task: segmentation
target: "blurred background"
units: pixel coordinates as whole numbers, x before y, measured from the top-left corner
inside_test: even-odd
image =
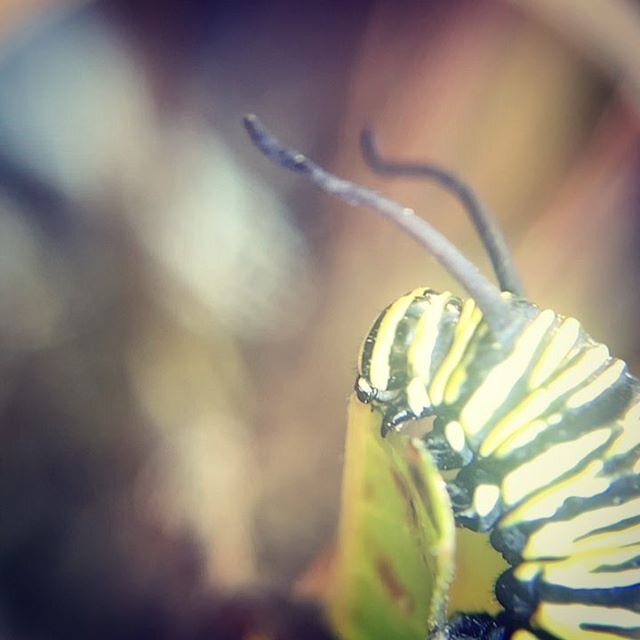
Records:
[[[270,165],[250,145],[239,120],[253,110],[284,140],[348,177],[381,189],[424,214],[488,273],[490,265],[458,204],[431,184],[374,177],[359,158],[358,135],[364,125],[375,126],[382,151],[393,158],[434,160],[464,176],[498,215],[532,300],[574,317],[640,374],[640,286],[640,6],[630,0],[519,0],[295,2],[290,1],[110,0],[87,2],[4,0],[0,4],[0,638],[4,640],[76,638],[328,638],[313,607],[302,602],[332,546],[338,514],[346,399],[351,391],[359,342],[381,307],[417,285],[462,291],[420,248],[383,221],[320,195],[306,183]]]

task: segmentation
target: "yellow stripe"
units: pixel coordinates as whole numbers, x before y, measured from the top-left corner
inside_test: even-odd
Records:
[[[562,323],[553,337],[544,349],[537,363],[531,373],[528,384],[530,389],[535,389],[545,382],[556,370],[560,364],[570,352],[574,346],[580,334],[580,323],[573,318],[566,318]]]
[[[566,402],[566,406],[570,409],[575,409],[592,401],[617,382],[625,370],[626,365],[623,361],[616,359],[601,373],[593,380],[569,397]]]
[[[591,497],[604,492],[609,488],[610,479],[598,476],[603,467],[602,461],[596,459],[575,475],[561,482],[556,483],[527,500],[509,513],[501,522],[501,527],[508,527],[526,521],[532,521],[545,518],[552,518],[568,498],[575,497]]]
[[[481,456],[488,457],[501,445],[511,437],[519,434],[519,428],[527,427],[547,409],[553,400],[546,389],[542,388],[527,396],[491,429],[481,444],[479,451]]]
[[[625,637],[634,637],[625,634],[625,630],[629,631],[640,628],[640,614],[621,607],[608,607],[592,605],[574,604],[559,604],[542,601],[531,620],[537,628],[543,629],[564,640],[620,640]],[[595,631],[585,630],[580,626],[585,624],[611,627],[621,630],[617,633],[610,633],[603,631]]]
[[[588,349],[569,367],[561,372],[550,384],[535,391],[526,397],[492,428],[483,442],[479,450],[480,455],[487,457],[493,453],[499,446],[509,438],[542,414],[552,403],[595,373],[607,360],[609,356],[609,351],[605,345],[598,345]]]
[[[614,572],[604,572],[592,573],[577,562],[566,561],[563,565],[548,571],[544,571],[545,583],[577,589],[611,589],[629,587],[640,583],[640,569],[631,569]]]
[[[455,331],[452,344],[447,354],[434,376],[429,389],[429,394],[435,407],[440,405],[443,400],[445,387],[453,371],[460,362],[468,345],[474,334],[476,329],[482,318],[482,314],[472,299],[467,299],[463,305]]]
[[[599,550],[598,552],[592,552],[587,555],[583,553],[569,560],[578,559],[582,563],[593,571],[602,570],[607,567],[614,568],[631,561],[640,556],[640,540],[636,544],[614,549]],[[625,569],[617,572],[623,573],[629,569]]]
[[[539,563],[534,563],[542,568],[543,579],[545,583],[577,589],[610,589],[629,586],[640,583],[640,568],[631,568],[620,570],[603,570],[604,567],[615,567],[631,561],[640,555],[640,545],[594,554],[581,554],[564,560]]]
[[[511,636],[511,640],[540,640],[538,636],[533,634],[527,630],[518,629],[520,630],[515,631],[513,635]]]
[[[574,547],[576,553],[583,553],[596,551],[602,549],[613,550],[637,543],[640,538],[640,523],[615,531],[604,532],[590,536],[577,542]]]
[[[485,425],[497,409],[506,399],[514,387],[529,367],[537,349],[555,320],[556,316],[552,310],[544,310],[535,319],[528,324],[516,341],[512,353],[494,367],[487,375],[460,412],[460,421],[467,434],[472,436],[478,433]]]
[[[539,435],[548,429],[552,425],[546,420],[539,419],[531,422],[526,425],[512,436],[506,439],[495,451],[495,456],[499,458],[504,458],[511,454],[514,450],[525,446],[534,440]]]
[[[430,298],[429,304],[416,324],[415,334],[407,353],[407,362],[411,378],[418,377],[425,383],[429,381],[433,352],[439,333],[440,323],[444,313],[445,306],[452,296],[450,292],[444,292]]]
[[[609,439],[611,432],[608,427],[590,432],[572,441],[555,445],[531,460],[520,465],[504,477],[502,483],[502,495],[504,502],[508,505],[516,504],[526,496],[550,484],[576,466]]]
[[[531,582],[538,577],[542,570],[542,563],[536,562],[523,562],[515,567],[513,571],[514,578],[523,583]]]
[[[588,349],[580,356],[576,362],[561,372],[547,387],[551,395],[557,398],[581,384],[598,370],[601,366],[605,364],[609,357],[609,350],[605,345],[600,344]]]
[[[390,374],[389,360],[395,337],[398,324],[403,318],[408,308],[415,298],[422,293],[424,289],[416,289],[408,294],[397,299],[387,310],[379,326],[376,339],[371,357],[369,375],[372,386],[381,390],[387,390]]]
[[[560,558],[592,549],[614,546],[629,538],[627,544],[635,543],[638,538],[632,538],[632,528],[637,535],[637,528],[633,527],[617,532],[607,532],[599,534],[591,535],[594,531],[637,516],[640,512],[640,497],[617,505],[603,507],[587,511],[567,520],[556,520],[548,522],[530,535],[522,554],[524,559],[536,559],[542,557]]]

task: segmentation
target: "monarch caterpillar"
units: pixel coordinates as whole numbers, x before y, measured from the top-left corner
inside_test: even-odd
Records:
[[[499,229],[470,189],[454,176],[434,166],[386,162],[377,154],[371,134],[363,134],[364,156],[375,170],[389,174],[431,177],[460,197],[478,229],[494,266],[500,288],[492,284],[453,244],[412,211],[373,191],[334,176],[272,136],[255,116],[247,116],[244,123],[252,139],[264,154],[282,166],[307,176],[316,186],[354,205],[364,205],[391,219],[425,246],[471,295],[465,302],[450,293],[418,288],[394,301],[376,318],[360,350],[355,391],[358,399],[382,413],[382,436],[412,420],[432,415],[435,424],[424,440],[440,469],[458,471],[448,484],[457,526],[490,533],[490,541],[512,567],[498,578],[494,591],[505,612],[494,619],[485,614],[461,613],[437,637],[528,640],[616,640],[640,637],[640,381],[629,373],[624,361],[611,357],[606,346],[593,341],[577,321],[527,302]]]

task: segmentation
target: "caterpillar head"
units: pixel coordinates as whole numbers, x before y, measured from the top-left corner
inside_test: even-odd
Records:
[[[342,179],[321,167],[301,153],[282,144],[253,114],[245,116],[244,123],[250,138],[263,154],[279,165],[308,178],[319,188],[355,206],[364,206],[389,219],[424,246],[467,291],[481,311],[492,338],[498,347],[507,345],[512,341],[521,319],[508,300],[503,298],[502,290],[522,295],[523,291],[501,233],[491,214],[481,203],[469,186],[450,172],[430,163],[390,162],[377,153],[372,132],[365,130],[361,141],[365,160],[376,172],[391,176],[423,177],[435,181],[458,198],[474,223],[494,267],[500,288],[487,279],[461,251],[425,220],[415,215],[413,210],[361,185]],[[383,414],[382,435],[403,422],[429,415],[433,411],[428,393],[431,360],[439,353],[438,348],[425,360],[425,345],[430,348],[432,344],[419,333],[418,322],[430,318],[435,308],[412,315],[413,303],[405,296],[392,304],[377,320],[364,342],[359,360],[359,374],[354,389],[361,402],[371,405]],[[429,325],[430,336],[439,344],[446,342],[446,333],[437,333]],[[421,304],[428,306],[433,303],[427,290],[423,290]],[[420,353],[412,353],[413,344]]]
[[[438,293],[430,289],[418,288],[403,296],[387,307],[374,322],[362,344],[358,360],[358,374],[355,384],[355,392],[361,402],[371,405],[383,414],[382,435],[409,420],[421,418],[433,414],[432,404],[428,392],[432,375],[449,347],[455,325],[459,318],[462,304],[460,300],[448,292]]]
[[[365,376],[359,375],[356,380],[355,387],[356,395],[360,402],[371,405],[382,413],[381,435],[385,437],[389,432],[405,422],[427,416],[428,412],[418,415],[411,410],[406,399],[406,389],[401,388],[381,390],[372,386]]]

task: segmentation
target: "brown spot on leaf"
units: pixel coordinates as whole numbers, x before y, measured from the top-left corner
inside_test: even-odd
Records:
[[[401,583],[396,574],[394,567],[385,559],[381,557],[376,564],[376,570],[385,589],[394,603],[402,613],[408,616],[413,614],[415,605],[409,593]]]
[[[411,489],[408,484],[405,478],[404,478],[395,470],[393,470],[393,475],[394,483],[398,491],[401,495],[407,507],[408,521],[412,524],[414,528],[418,528],[418,516]]]
[[[428,490],[428,484],[422,468],[419,463],[419,459],[417,451],[410,447],[409,451],[413,454],[407,457],[409,470],[416,490],[425,508],[427,514],[433,527],[437,528],[438,519],[433,509],[433,505],[432,501],[433,497]]]
[[[394,482],[398,491],[403,497],[408,502],[411,498],[411,492],[409,487],[406,481],[402,476],[397,470],[393,469],[392,474]]]
[[[374,484],[368,481],[363,484],[363,499],[366,501],[373,501],[376,494]]]

